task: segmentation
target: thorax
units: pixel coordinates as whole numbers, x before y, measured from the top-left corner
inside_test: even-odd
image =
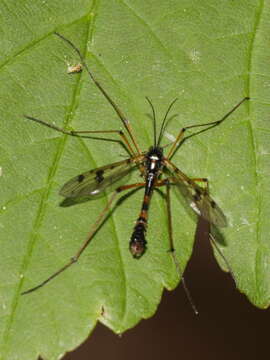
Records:
[[[159,147],[151,147],[145,156],[145,176],[146,180],[149,178],[157,178],[162,170],[164,163],[163,149]]]

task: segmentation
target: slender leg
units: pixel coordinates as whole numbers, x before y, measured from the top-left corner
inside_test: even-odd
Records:
[[[141,154],[141,151],[135,139],[131,125],[129,121],[124,115],[120,109],[101,85],[95,78],[91,71],[89,69],[85,61],[83,56],[78,48],[68,39],[59,33],[55,32],[55,36],[56,35],[67,43],[76,51],[80,58],[81,62],[92,80],[101,92],[111,105],[121,120],[127,131],[130,137],[132,142],[136,149],[139,154]]]
[[[63,266],[57,271],[50,276],[45,280],[36,286],[25,291],[21,293],[24,295],[30,293],[42,287],[79,260],[80,257],[91,241],[103,220],[108,213],[110,209],[111,205],[116,197],[120,192],[134,188],[140,187],[145,185],[145,183],[135,183],[137,184],[124,185],[117,188],[110,198],[106,206],[103,210],[98,217],[96,221],[93,225],[85,240],[79,249],[71,259]]]
[[[249,97],[245,97],[220,119],[219,120],[207,123],[188,126],[184,128],[181,129],[176,139],[173,143],[167,157],[169,159],[171,159],[176,150],[178,145],[185,140],[185,141],[189,138],[199,134],[219,125],[227,119],[244,101],[249,100]],[[185,131],[192,128],[200,127],[204,127],[206,126],[208,127],[204,129],[190,135],[184,138]]]
[[[130,155],[135,156],[136,154],[132,148],[125,134],[120,130],[97,130],[77,131],[73,130],[69,131],[52,124],[48,123],[44,121],[27,115],[23,115],[26,119],[31,120],[40,124],[48,127],[62,133],[70,136],[86,138],[91,138],[91,136],[86,136],[80,134],[102,134],[115,133],[119,135],[122,139],[126,145],[129,151],[128,151]],[[110,141],[114,141],[116,140],[112,140]]]
[[[173,232],[172,223],[171,206],[170,188],[170,186],[169,179],[165,179],[167,180],[166,187],[166,201],[167,207],[168,223],[168,227],[169,237],[170,247],[169,251],[173,254],[175,250],[174,248],[173,241]]]
[[[191,180],[193,180],[195,182],[202,182],[206,183],[207,188],[208,188],[208,184],[209,182],[207,178],[191,178]]]
[[[95,130],[93,131],[73,131],[73,133],[78,134],[85,134],[89,133],[93,134],[98,133],[117,133],[122,139],[126,145],[129,151],[129,154],[133,155],[131,156],[136,156],[136,154],[131,146],[131,145],[128,140],[126,136],[123,131],[119,130],[109,130],[101,131]]]
[[[183,274],[183,272],[181,271],[179,263],[175,255],[175,252],[173,240],[173,233],[172,222],[171,209],[170,188],[170,184],[169,179],[165,179],[166,183],[166,199],[167,207],[168,221],[168,225],[169,237],[170,247],[169,251],[171,255],[175,265],[178,273],[181,279],[183,287],[189,302],[195,314],[198,315],[198,311],[193,300],[190,292],[186,284]]]

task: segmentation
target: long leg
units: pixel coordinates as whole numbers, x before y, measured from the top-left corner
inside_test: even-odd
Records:
[[[146,183],[135,183],[137,184],[124,185],[117,188],[110,198],[106,206],[103,210],[98,217],[96,221],[93,225],[85,240],[77,252],[71,258],[67,263],[54,273],[45,280],[36,286],[25,291],[21,293],[24,295],[30,293],[42,287],[50,281],[56,277],[72,265],[78,261],[80,257],[91,241],[99,227],[102,222],[110,209],[111,205],[118,194],[123,191],[144,186]]]
[[[167,157],[169,159],[171,159],[176,150],[178,145],[189,138],[209,130],[210,129],[219,125],[227,119],[244,101],[249,100],[249,97],[245,97],[220,119],[219,120],[207,123],[188,126],[186,127],[181,129],[176,139],[173,143]],[[184,138],[184,133],[185,135],[186,130],[193,128],[200,127],[204,127],[206,126],[208,127],[204,129],[190,135]]]
[[[179,263],[175,255],[175,250],[173,240],[173,231],[172,224],[171,207],[170,188],[170,184],[169,179],[165,179],[166,189],[166,201],[167,207],[168,221],[168,225],[169,237],[170,247],[169,251],[172,257],[178,273],[181,278],[182,283],[184,290],[193,310],[196,315],[198,314],[198,311],[193,300],[190,292],[186,284],[183,274],[183,272],[181,271]]]
[[[85,61],[83,56],[78,48],[68,39],[59,33],[55,32],[55,34],[67,43],[76,51],[80,58],[81,62],[88,73],[90,77],[95,84],[114,109],[117,114],[121,120],[123,124],[127,130],[130,137],[138,153],[141,154],[141,151],[135,139],[131,125],[129,121],[124,115],[120,109],[101,85],[95,78],[92,73],[89,69]]]
[[[91,136],[83,135],[80,134],[104,134],[115,133],[119,135],[126,145],[129,151],[129,155],[135,156],[136,154],[132,148],[125,134],[120,130],[96,130],[78,131],[72,130],[70,131],[63,128],[58,127],[55,125],[48,123],[44,121],[31,116],[25,115],[24,116],[26,119],[31,120],[40,124],[48,127],[62,133],[70,136],[88,138],[92,138]],[[116,141],[111,139],[110,139],[112,141]]]

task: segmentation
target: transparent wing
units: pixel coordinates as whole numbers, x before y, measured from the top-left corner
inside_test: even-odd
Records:
[[[120,180],[127,175],[137,166],[137,162],[135,163],[132,158],[117,162],[101,167],[91,170],[76,176],[63,185],[59,193],[61,195],[67,198],[71,198],[85,196],[95,196],[99,194],[109,187],[111,191],[119,186],[119,180]]]
[[[174,165],[170,162],[166,161],[166,168],[174,182],[177,187],[183,196],[190,206],[197,214],[201,216],[207,220],[211,223],[219,227],[227,227],[227,221],[225,216],[222,211],[217,204],[209,195],[206,190],[198,185],[191,179],[182,172]]]

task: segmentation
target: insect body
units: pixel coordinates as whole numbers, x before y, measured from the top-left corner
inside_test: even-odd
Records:
[[[158,136],[155,111],[151,101],[146,98],[152,110],[154,139],[153,144],[147,152],[142,152],[133,133],[130,122],[125,116],[105,90],[92,74],[80,52],[70,40],[66,39],[63,35],[56,33],[56,35],[65,41],[76,51],[85,70],[115,111],[125,127],[127,134],[120,130],[111,130],[69,131],[28,115],[25,118],[51,128],[66,135],[87,138],[100,133],[113,134],[120,136],[121,140],[130,156],[129,158],[91,170],[76,176],[67,182],[60,190],[60,194],[66,198],[88,197],[93,198],[107,190],[113,191],[108,203],[95,222],[85,240],[74,256],[61,268],[41,283],[22,293],[26,294],[36,290],[44,285],[64,271],[79,259],[81,255],[89,244],[108,212],[117,195],[124,191],[139,188],[144,188],[144,195],[140,213],[138,217],[130,239],[129,248],[133,257],[138,259],[146,252],[146,235],[149,205],[155,188],[165,187],[168,217],[170,249],[172,255],[174,251],[172,232],[172,223],[170,205],[170,189],[172,185],[178,189],[195,212],[216,226],[226,226],[226,218],[216,203],[209,195],[207,178],[190,178],[186,175],[171,162],[172,157],[184,140],[219,125],[248,98],[243,99],[230,111],[219,120],[208,123],[188,126],[181,129],[169,149],[168,154],[164,155],[164,146],[160,145],[167,123],[167,117],[176,100],[176,98],[170,105],[163,119]],[[119,185],[119,181],[137,168],[145,181],[133,184]],[[202,126],[203,129],[185,137],[186,130]],[[202,182],[206,184],[205,188],[197,184]],[[174,256],[173,258],[177,268],[179,267]]]
[[[146,171],[145,182],[145,191],[141,211],[136,223],[130,242],[130,251],[134,258],[140,258],[144,253],[146,249],[146,243],[145,236],[147,225],[148,211],[151,198],[155,185],[164,166],[163,149],[157,146],[155,147],[151,147],[145,157],[145,167]]]

